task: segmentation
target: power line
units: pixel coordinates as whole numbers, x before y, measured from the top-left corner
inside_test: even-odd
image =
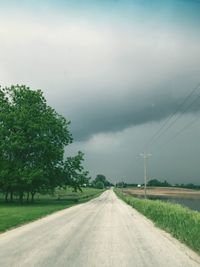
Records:
[[[182,115],[196,102],[199,100],[200,96],[199,94],[197,98],[196,98],[188,105],[183,109],[184,105],[190,100],[193,95],[200,87],[200,83],[192,89],[179,104],[173,113],[170,114],[161,126],[153,135],[149,140],[145,147],[145,149],[159,140],[160,137],[167,132]],[[145,197],[146,199],[147,174],[147,160],[151,155],[144,152],[145,153],[139,155],[142,156],[144,160],[144,191]],[[179,135],[188,127],[194,123],[200,118],[194,118],[196,119],[186,125],[175,135],[169,140],[167,144],[170,142]],[[176,118],[173,120],[174,116]],[[181,112],[181,113],[178,112],[182,111]]]
[[[181,132],[185,132],[183,131],[189,128],[187,127],[189,127],[195,123],[196,122],[200,120],[200,117],[198,117],[196,118],[185,125],[184,127],[179,130],[181,131],[179,131],[168,140],[162,147],[170,143],[171,142],[177,137],[183,133]]]
[[[183,116],[183,114],[185,114],[186,111],[196,102],[200,99],[200,94],[198,97],[193,100],[195,101],[192,101],[190,105],[185,108],[182,112],[182,113],[178,114],[180,115],[176,117],[175,120],[172,121],[165,130],[165,131],[159,134],[157,138],[157,139],[154,140],[151,145],[152,145],[158,141],[160,137],[166,133],[177,121],[179,118]]]
[[[167,128],[163,131],[162,131],[173,118],[174,117],[175,117],[184,105],[191,97],[199,88],[200,86],[200,82],[196,87],[195,86],[178,106],[174,112],[167,117],[167,118],[161,126],[154,134],[147,143],[145,147],[148,147],[155,143],[170,127],[171,129],[171,127],[182,115],[184,113],[198,100],[200,96],[196,99],[180,114],[179,114],[178,118],[177,118],[169,124]]]

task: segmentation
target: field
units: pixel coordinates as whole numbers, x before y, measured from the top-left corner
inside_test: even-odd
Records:
[[[147,195],[151,197],[155,196],[156,197],[164,197],[181,198],[196,199],[200,199],[200,190],[196,190],[180,188],[168,187],[148,187],[147,190]],[[138,188],[124,188],[123,191],[124,192],[127,194],[135,196],[143,196],[144,194],[144,189]]]
[[[25,202],[22,206],[18,202],[10,203],[5,203],[2,194],[0,200],[0,232],[2,232],[12,228],[40,218],[59,210],[67,208],[77,204],[85,202],[97,196],[102,193],[102,190],[90,188],[82,188],[83,192],[79,192],[75,193],[70,189],[57,190],[54,195],[37,195],[36,198],[35,203],[29,204]]]
[[[200,225],[200,212],[190,210],[181,206],[182,205],[168,203],[158,200],[148,200],[136,198],[127,194],[119,189],[114,190],[118,196],[127,203],[153,221],[155,225],[168,232],[172,234],[176,238],[190,247],[196,251],[200,254],[200,237],[199,233]]]

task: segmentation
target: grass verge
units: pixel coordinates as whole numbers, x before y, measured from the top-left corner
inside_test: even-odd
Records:
[[[200,213],[196,211],[193,211],[187,208],[185,208],[178,204],[173,204],[157,200],[152,200],[138,199],[127,195],[119,190],[114,190],[118,197],[119,197],[138,211],[154,222],[156,226],[172,234],[176,238],[187,245],[194,250],[200,255]]]
[[[43,217],[57,211],[88,201],[93,198],[99,196],[103,191],[103,190],[88,188],[83,188],[83,192],[79,192],[75,193],[68,189],[66,190],[59,191],[59,195],[49,196],[51,195],[38,195],[34,204],[28,204],[24,203],[23,206],[16,202],[12,203],[5,203],[2,199],[0,202],[0,233],[12,228],[16,227]]]

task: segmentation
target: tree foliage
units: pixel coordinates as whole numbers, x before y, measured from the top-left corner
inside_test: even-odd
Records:
[[[95,184],[96,189],[97,188],[98,189],[104,189],[104,186],[103,182],[99,181]]]
[[[107,176],[101,175],[103,174],[98,174],[94,180],[93,179],[92,185],[97,188],[102,188],[112,186],[113,184],[108,181],[106,177]]]
[[[148,182],[148,186],[155,186],[164,187],[168,187],[173,186],[166,181],[166,180],[163,182],[160,181],[156,179],[153,179]]]
[[[4,192],[7,200],[9,194],[12,201],[13,194],[18,194],[21,201],[23,200],[24,193],[27,192],[27,199],[31,195],[33,200],[35,193],[41,190],[53,190],[57,185],[61,186],[67,183],[77,188],[79,183],[81,174],[83,170],[81,164],[84,155],[80,152],[73,158],[69,158],[63,163],[64,148],[72,142],[72,136],[69,130],[69,122],[64,117],[60,115],[52,108],[48,106],[41,90],[34,91],[25,86],[16,85],[9,88],[0,88],[0,189]]]
[[[77,155],[73,157],[68,157],[66,161],[64,163],[64,184],[73,187],[75,192],[78,190],[82,191],[81,188],[84,184],[88,184],[90,177],[88,177],[89,172],[85,171],[82,165],[82,161],[84,160],[84,155],[80,150]]]

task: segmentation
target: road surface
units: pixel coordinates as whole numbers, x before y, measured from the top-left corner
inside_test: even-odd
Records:
[[[32,223],[26,225],[7,232],[0,235],[0,267],[29,267],[33,266],[42,267],[142,267],[181,267],[200,266],[200,257],[166,233],[154,227],[152,223],[143,216],[126,204],[117,198],[112,190],[108,190],[99,197],[89,202],[61,211]]]

